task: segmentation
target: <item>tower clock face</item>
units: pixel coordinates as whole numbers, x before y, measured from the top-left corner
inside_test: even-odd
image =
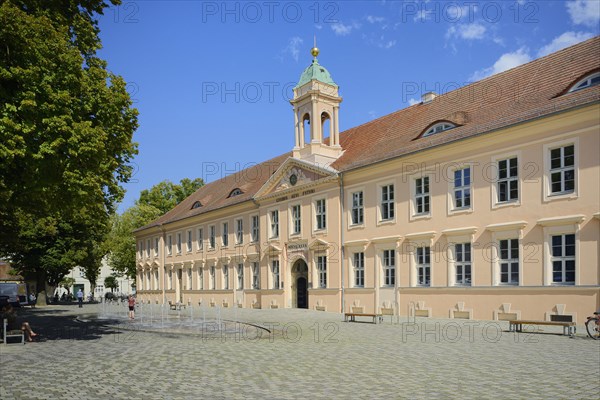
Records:
[[[298,179],[296,174],[292,174],[289,179],[289,181],[292,186],[296,185],[297,181],[297,179]]]

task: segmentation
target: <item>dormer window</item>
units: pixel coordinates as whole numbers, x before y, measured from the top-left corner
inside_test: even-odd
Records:
[[[196,209],[202,207],[202,205],[200,201],[195,201],[197,202],[194,202],[191,208],[192,209]]]
[[[441,122],[436,124],[435,124],[425,131],[425,133],[421,136],[424,137],[429,136],[435,134],[448,130],[452,129],[456,127],[457,126],[449,122]]]
[[[595,86],[600,84],[600,71],[587,75],[587,76],[577,82],[570,88],[568,92],[573,92],[590,87]]]
[[[240,195],[243,193],[241,189],[237,188],[234,188],[230,193],[228,197],[232,197]]]

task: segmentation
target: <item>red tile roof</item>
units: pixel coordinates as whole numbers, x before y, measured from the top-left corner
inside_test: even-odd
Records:
[[[428,104],[417,104],[340,133],[340,143],[345,152],[331,166],[342,172],[489,132],[543,116],[600,101],[600,85],[567,94],[568,88],[584,76],[600,68],[600,40],[599,36],[549,55],[439,96]],[[138,231],[154,226],[179,220],[250,200],[271,175],[292,153],[287,153],[270,160],[206,185],[184,200],[172,210]],[[441,120],[454,122],[458,127],[427,137],[418,137],[433,123]],[[228,199],[229,193],[237,186],[245,193]],[[204,206],[191,210],[193,203],[199,199]]]

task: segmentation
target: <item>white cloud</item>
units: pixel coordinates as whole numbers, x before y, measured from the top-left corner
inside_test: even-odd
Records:
[[[354,22],[350,24],[343,24],[342,22],[339,22],[331,24],[331,28],[337,36],[345,36],[349,35],[352,31],[360,28],[360,24]]]
[[[284,48],[283,53],[289,53],[295,61],[298,61],[299,59],[300,45],[303,43],[303,39],[297,36],[291,38],[290,39],[286,47]]]
[[[408,101],[409,106],[416,105],[414,104],[419,104],[420,102],[421,101],[413,98],[410,98]]]
[[[564,33],[556,38],[550,43],[540,49],[537,54],[538,58],[557,51],[575,44],[586,40],[594,36],[592,33],[584,32],[574,32],[570,31]]]
[[[366,15],[366,19],[369,23],[373,24],[374,23],[380,23],[384,21],[386,19],[383,17],[381,17],[369,15],[367,17]]]
[[[431,19],[431,15],[433,14],[433,11],[428,10],[424,9],[422,9],[418,11],[413,19],[416,23],[416,21],[421,21],[423,22],[428,20]]]
[[[446,35],[447,38],[457,37],[465,40],[469,40],[484,39],[486,31],[486,27],[478,23],[472,23],[470,24],[465,24],[453,25],[447,30]]]
[[[473,21],[474,15],[477,10],[477,6],[473,3],[469,3],[469,5],[465,5],[461,6],[457,3],[451,2],[444,6],[445,16],[449,22],[457,22],[463,20]]]
[[[597,27],[600,22],[600,0],[576,0],[566,3],[567,10],[574,24],[581,24],[592,27]]]
[[[477,81],[492,75],[502,72],[531,61],[531,57],[528,53],[527,48],[523,47],[514,52],[503,54],[491,67],[482,69],[473,73],[469,80],[472,81]]]

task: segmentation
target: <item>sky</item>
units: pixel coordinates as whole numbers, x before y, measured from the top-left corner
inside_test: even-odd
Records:
[[[139,110],[139,128],[134,135],[140,151],[133,161],[134,173],[131,181],[124,185],[127,192],[119,208],[119,213],[133,205],[140,192],[164,180],[178,182],[184,178],[202,178],[207,183],[292,150],[294,140],[294,119],[291,105],[292,89],[312,59],[310,52],[316,36],[320,64],[328,69],[343,98],[339,113],[340,132],[419,102],[422,94],[430,91],[444,93],[527,62],[600,34],[600,0],[544,1],[259,1],[189,1],[122,0],[122,5],[108,8],[99,19],[103,48],[98,54],[108,62],[108,68],[125,79],[135,107]]]

